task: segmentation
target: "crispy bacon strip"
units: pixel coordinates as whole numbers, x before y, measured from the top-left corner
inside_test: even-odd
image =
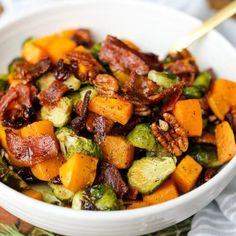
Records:
[[[6,134],[7,150],[10,156],[10,159],[16,160],[16,161],[19,165],[27,167],[32,166],[45,160],[47,160],[56,157],[58,154],[58,145],[56,141],[51,136],[47,135],[37,136],[25,138],[23,138],[19,135],[14,132],[10,129],[6,129]]]
[[[38,97],[41,105],[50,106],[54,106],[58,102],[65,92],[67,92],[69,89],[66,85],[61,82],[57,80],[55,80],[47,89],[39,93]]]
[[[20,62],[16,64],[16,78],[19,79],[24,80],[28,82],[33,80],[41,76],[49,71],[52,67],[52,63],[50,59],[49,58],[45,58],[37,63],[38,64],[31,64],[25,61]]]
[[[36,91],[35,87],[31,85],[27,84],[19,84],[15,87],[11,87],[0,99],[0,117],[3,121],[3,125],[18,128],[25,124],[30,123],[34,118],[32,107],[32,100],[34,99]]]
[[[103,162],[99,168],[97,176],[97,179],[94,181],[97,183],[101,183],[111,185],[114,190],[119,198],[122,198],[124,195],[128,190],[128,188],[126,184],[122,178],[120,173],[118,169],[113,165],[109,163],[105,162]]]
[[[128,92],[136,91],[134,92],[136,93],[146,97],[153,95],[158,89],[159,87],[157,84],[152,81],[148,79],[144,76],[141,76],[135,73],[136,72],[131,72],[129,79],[125,85],[123,91]]]
[[[152,67],[156,67],[156,66],[158,58],[159,57],[148,54],[142,54],[139,52],[129,47],[124,43],[115,37],[108,35],[103,45],[99,54],[99,59],[104,62],[109,64],[110,65],[116,70],[126,71],[127,70],[136,72],[139,75],[144,75],[148,73],[151,68]],[[151,66],[148,64],[150,62]]]
[[[96,117],[94,121],[95,135],[97,142],[99,145],[103,143],[105,141],[106,133],[106,125],[105,118],[103,116],[100,116]]]

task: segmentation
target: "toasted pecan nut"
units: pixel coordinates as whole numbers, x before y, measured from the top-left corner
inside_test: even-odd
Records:
[[[134,106],[134,113],[139,116],[149,116],[151,113],[151,109],[147,106],[144,104],[138,104]]]
[[[165,148],[171,153],[177,156],[179,156],[188,149],[189,144],[186,131],[182,128],[173,115],[164,112],[163,117],[166,123],[168,123],[168,127],[167,131],[163,130],[163,127],[160,127],[155,121],[151,126],[153,133],[156,137],[160,144]]]
[[[119,85],[117,80],[112,76],[108,74],[98,74],[94,80],[93,82],[97,89],[98,93],[104,95],[109,96],[113,96],[119,89]]]

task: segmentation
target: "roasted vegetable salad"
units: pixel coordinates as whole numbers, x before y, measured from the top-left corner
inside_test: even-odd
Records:
[[[5,74],[0,75],[0,140],[1,144],[0,167],[0,181],[32,198],[52,204],[68,207],[78,210],[88,210],[107,211],[139,208],[168,201],[188,192],[213,178],[221,166],[232,159],[236,153],[235,135],[236,127],[236,83],[225,79],[217,79],[212,68],[200,71],[194,56],[186,49],[169,54],[162,60],[155,54],[142,52],[133,42],[108,35],[104,41],[95,44],[88,29],[71,29],[40,38],[31,38],[23,43],[21,57],[12,60]]]

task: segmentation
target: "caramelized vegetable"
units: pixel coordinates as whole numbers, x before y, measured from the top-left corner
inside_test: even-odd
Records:
[[[22,192],[23,194],[29,197],[33,198],[37,200],[43,201],[43,196],[41,192],[35,190],[29,189],[30,190],[26,190]]]
[[[232,159],[233,157],[236,153],[236,148],[235,139],[233,131],[228,122],[225,121],[216,126],[215,134],[216,138],[217,154],[219,162],[222,164]]]
[[[176,103],[173,113],[175,117],[177,120],[187,132],[189,137],[190,136],[201,136],[203,127],[202,114],[200,104],[198,100],[196,99],[190,99],[186,100],[181,100]]]
[[[150,204],[144,201],[132,201],[130,202],[125,202],[125,205],[127,205],[127,209],[135,209],[149,206]]]
[[[175,198],[178,197],[178,192],[176,188],[175,184],[171,178],[163,183],[162,184],[158,189],[151,194],[149,195],[144,195],[143,197],[143,201],[146,202],[151,205],[161,203]]]
[[[104,156],[108,161],[119,169],[125,169],[129,168],[133,161],[134,155],[134,147],[122,136],[106,136],[105,141],[102,143],[101,148]]]
[[[191,190],[195,185],[199,177],[202,170],[202,166],[195,161],[191,156],[187,155],[178,165],[176,168],[176,169],[172,175],[172,177],[178,188],[181,192],[185,193]]]
[[[107,118],[124,125],[127,123],[131,116],[133,112],[133,106],[130,102],[119,99],[104,97],[97,96],[93,98],[92,98],[89,105],[89,110],[93,112],[106,117]]]
[[[62,182],[65,187],[70,190],[74,192],[76,192],[83,189],[88,186],[90,186],[93,182],[95,178],[98,159],[96,158],[81,154],[74,154],[73,156],[62,165],[59,171],[59,174]]]

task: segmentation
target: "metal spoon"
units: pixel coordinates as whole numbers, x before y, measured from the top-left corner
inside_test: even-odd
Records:
[[[207,34],[210,31],[224,21],[232,16],[236,13],[236,1],[231,1],[233,2],[229,4],[222,9],[216,14],[211,17],[204,22],[198,27],[196,28],[191,32],[182,38],[178,41],[177,42],[171,50],[171,52],[181,51],[183,48],[187,48],[188,47],[200,38]]]

